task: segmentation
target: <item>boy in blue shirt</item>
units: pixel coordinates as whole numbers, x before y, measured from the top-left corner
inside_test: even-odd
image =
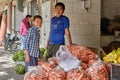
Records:
[[[33,24],[34,26],[29,29],[25,38],[24,53],[25,51],[25,69],[26,73],[28,70],[28,66],[36,66],[38,62],[38,58],[41,54],[42,55],[40,51],[39,42],[39,38],[40,36],[39,31],[40,33],[39,28],[41,27],[42,23],[42,17],[38,15],[37,15],[35,16],[34,16],[33,20]]]
[[[48,39],[46,49],[47,47],[47,51],[46,60],[48,60],[48,58],[55,56],[58,49],[59,49],[60,45],[65,45],[65,40],[64,36],[65,34],[68,40],[70,46],[72,43],[71,37],[69,29],[69,24],[70,26],[69,21],[69,19],[65,16],[63,14],[65,9],[65,5],[61,2],[58,2],[55,6],[55,12],[56,16],[55,16],[51,19],[50,30],[49,38]]]

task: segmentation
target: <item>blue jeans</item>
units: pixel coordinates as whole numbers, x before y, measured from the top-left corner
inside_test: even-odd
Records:
[[[38,64],[38,58],[30,56],[30,62],[25,62],[25,72],[28,72],[28,66],[37,66]]]
[[[21,49],[23,50],[25,44],[24,40],[25,42],[25,36],[21,35],[20,37],[21,45]]]

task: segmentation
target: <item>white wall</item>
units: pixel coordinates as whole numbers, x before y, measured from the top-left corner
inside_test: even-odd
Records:
[[[119,15],[120,15],[120,0],[102,0],[102,17],[106,17],[110,19],[112,19],[114,16]]]
[[[81,0],[57,0],[60,1],[64,2],[65,6],[66,6],[65,15],[69,17],[70,21],[70,29],[72,37],[73,43],[77,43],[78,44],[87,46],[92,47],[96,47],[96,48],[100,47],[100,11],[101,5],[100,7],[101,3],[100,2],[102,1],[98,0],[90,0],[90,9],[89,7],[88,12],[81,7]]]
[[[20,12],[16,7],[15,9],[15,26],[16,30],[19,30],[20,26],[20,24],[23,18],[24,18],[23,13],[24,12]]]
[[[43,23],[41,29],[41,34],[40,32],[41,37],[40,35],[40,41],[41,47],[45,47],[46,45],[47,40],[48,38],[50,27],[50,1],[47,2],[43,4],[42,5],[42,11]]]
[[[90,4],[90,9],[88,9],[88,12],[82,8],[81,7],[81,0],[57,0],[62,2],[64,3],[66,7],[64,15],[68,16],[68,17],[70,20],[70,29],[73,42],[74,43],[86,46],[92,47],[96,47],[96,48],[100,47],[100,13],[101,5],[100,7],[101,3],[100,4],[101,0],[89,0],[91,1]],[[42,46],[46,46],[45,45],[47,41],[46,41],[48,37],[49,28],[50,24],[50,8],[47,7],[50,7],[50,3],[48,2],[46,3],[44,3],[42,7],[42,13],[43,13],[42,15],[44,20],[43,25],[42,29],[41,27],[42,39]],[[48,34],[44,36],[43,35],[44,33]]]
[[[20,25],[23,18],[25,18],[27,14],[26,7],[24,8],[24,12],[19,11],[16,7],[15,10],[15,14],[14,12],[15,17],[14,15],[15,19],[15,22],[14,22],[16,30],[19,30],[20,29]]]

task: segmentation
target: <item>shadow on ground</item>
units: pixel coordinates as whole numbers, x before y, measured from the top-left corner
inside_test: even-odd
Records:
[[[14,70],[15,70],[15,64],[12,59],[12,57],[13,53],[6,51],[4,51],[1,47],[0,50],[0,80],[23,80],[24,75],[20,75],[16,74]]]

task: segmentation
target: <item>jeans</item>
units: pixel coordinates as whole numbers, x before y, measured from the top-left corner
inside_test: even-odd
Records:
[[[30,62],[25,62],[25,72],[28,72],[28,66],[37,66],[38,64],[38,58],[31,56],[30,57]]]
[[[21,49],[23,50],[25,44],[24,40],[25,42],[25,36],[21,35],[20,37],[21,45]]]

